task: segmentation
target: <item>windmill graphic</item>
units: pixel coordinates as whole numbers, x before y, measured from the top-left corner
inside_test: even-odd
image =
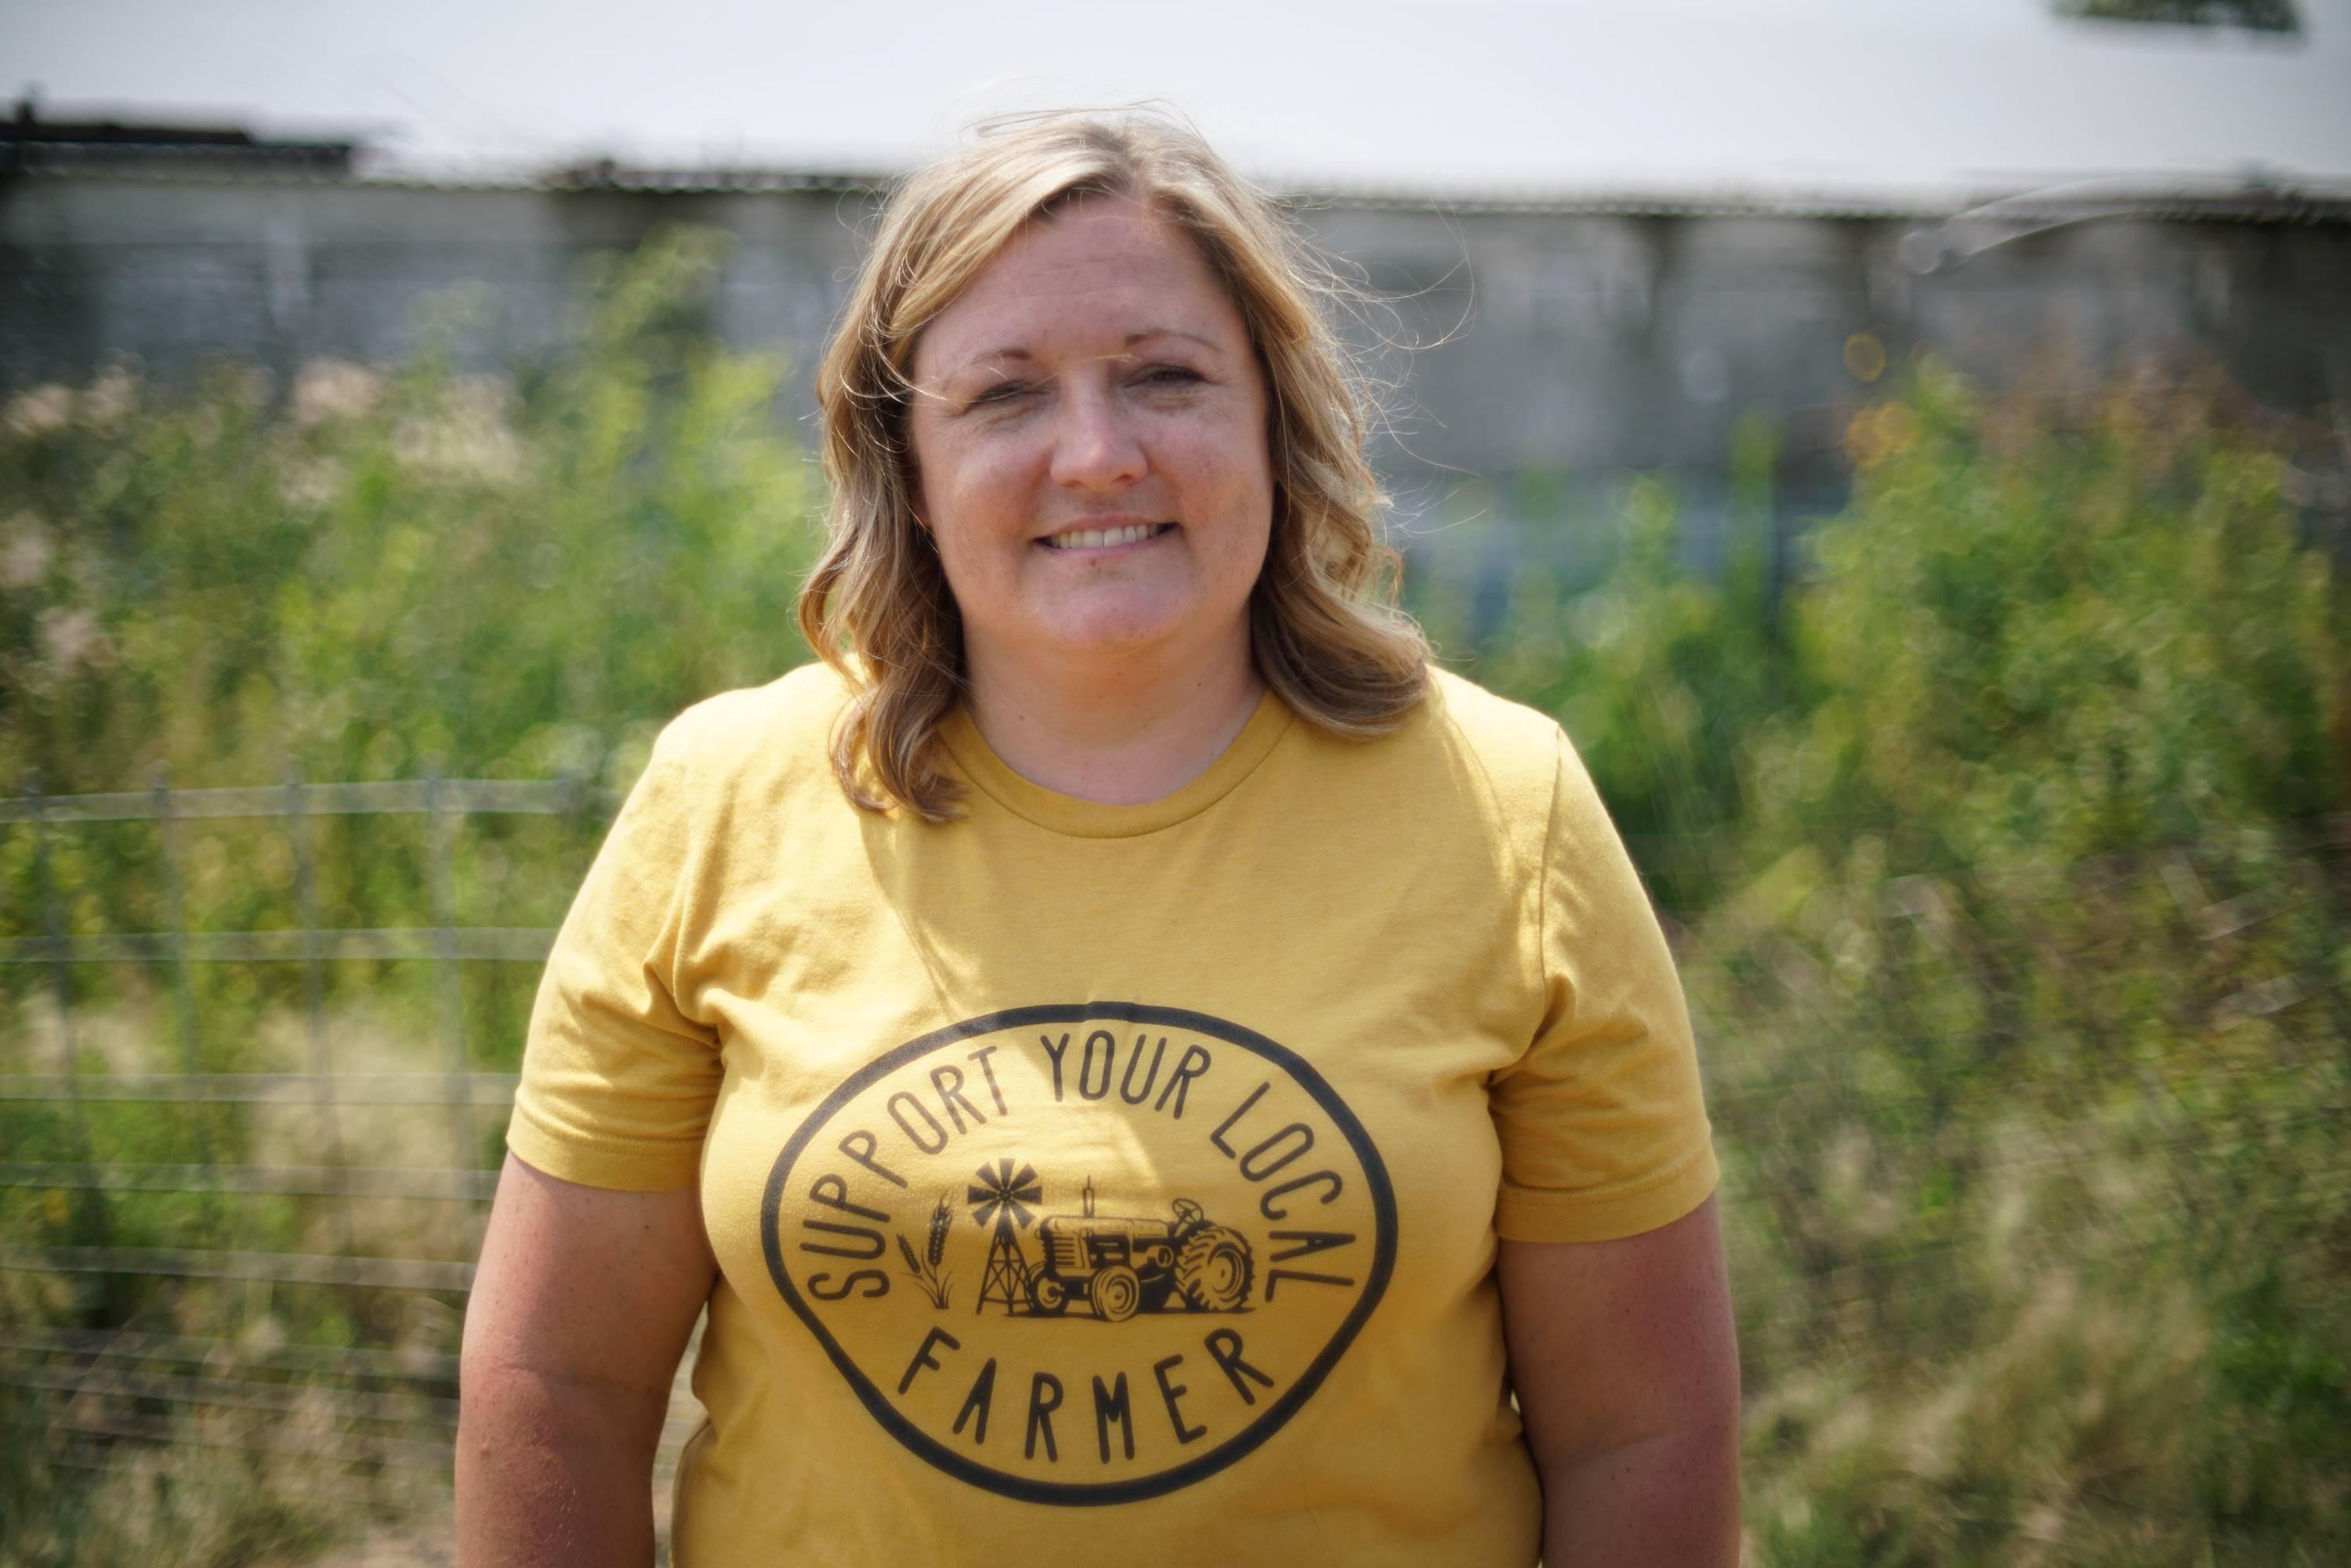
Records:
[[[995,1228],[975,1309],[982,1312],[989,1302],[1000,1302],[1008,1312],[1022,1312],[1029,1303],[1029,1266],[1020,1252],[1016,1228],[1029,1227],[1033,1219],[1029,1205],[1041,1202],[1041,1189],[1033,1167],[1024,1162],[1016,1169],[1011,1158],[979,1166],[967,1193],[976,1224],[983,1228]]]

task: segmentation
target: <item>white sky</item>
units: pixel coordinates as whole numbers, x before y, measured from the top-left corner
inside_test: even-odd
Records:
[[[406,159],[431,165],[608,153],[642,162],[894,164],[946,140],[979,114],[1042,104],[1163,97],[1180,106],[1237,162],[1270,176],[1471,185],[1708,181],[1914,182],[1955,175],[2042,176],[2118,170],[2232,170],[2250,160],[2311,173],[2351,175],[2351,0],[2298,0],[2306,30],[2299,47],[2249,35],[2060,24],[2039,0],[1945,0],[1934,8],[1877,0],[1429,0],[1303,5],[1282,0],[894,0],[858,5],[624,0],[0,0],[0,93],[38,84],[52,114],[95,107],[239,120],[280,132],[372,131]]]

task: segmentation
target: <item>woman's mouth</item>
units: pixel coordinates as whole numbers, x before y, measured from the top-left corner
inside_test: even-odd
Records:
[[[1073,528],[1044,538],[1038,542],[1048,548],[1061,550],[1099,549],[1142,542],[1173,529],[1176,525],[1171,522],[1136,524],[1103,528]]]

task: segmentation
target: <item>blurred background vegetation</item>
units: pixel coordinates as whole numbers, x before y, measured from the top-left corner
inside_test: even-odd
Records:
[[[1719,565],[1693,569],[1669,476],[1626,485],[1572,580],[1529,562],[1499,606],[1435,525],[1474,535],[1476,514],[1427,522],[1407,592],[1450,664],[1561,717],[1583,750],[1664,910],[1698,1020],[1719,1135],[1746,1369],[1750,1550],[1755,1563],[2330,1564],[2351,1559],[2351,1011],[2344,789],[2351,737],[2330,516],[2299,507],[2284,447],[2218,380],[2157,376],[1990,395],[1928,357],[1900,366],[1847,430],[1851,500],[1784,540],[1771,524],[1779,435],[1752,420],[1736,436],[1737,502]],[[706,693],[765,680],[807,658],[789,615],[822,499],[810,460],[771,417],[783,364],[719,350],[694,326],[721,241],[677,230],[589,278],[569,354],[509,379],[462,373],[438,350],[390,371],[315,361],[283,386],[225,362],[194,392],[162,392],[127,371],[18,395],[0,419],[0,777],[57,794],[313,781],[564,778],[624,790],[662,721]],[[326,1440],[255,1450],[238,1413],[160,1395],[136,1406],[170,1442],[107,1435],[72,1390],[0,1387],[0,1561],[37,1563],[300,1562],[368,1510],[430,1509],[434,1468],[340,1459]],[[173,1000],[160,966],[34,963],[52,904],[66,933],[295,930],[304,896],[285,821],[189,821],[168,864],[153,823],[0,824],[1,1075],[173,1071]],[[287,1364],[288,1346],[382,1353],[381,1373],[283,1382],[286,1431],[448,1431],[446,1399],[399,1378],[396,1357],[455,1353],[460,1293],[0,1269],[0,1332],[126,1329],[214,1344],[203,1377]],[[13,1248],[95,1246],[466,1259],[478,1233],[473,1205],[319,1196],[94,1192],[0,1186],[0,1229]],[[0,1100],[0,1143],[22,1164],[319,1161],[308,1107]],[[544,928],[559,921],[602,828],[592,812],[464,819],[451,852],[455,924]],[[318,818],[317,924],[331,929],[432,925],[422,821]],[[202,1071],[298,1071],[308,997],[296,964],[190,965]],[[343,1071],[435,1069],[434,977],[414,961],[337,959],[319,994]],[[468,963],[459,1005],[470,1067],[513,1070],[537,967]],[[392,1108],[344,1122],[352,1165],[444,1164],[439,1108]],[[500,1116],[474,1120],[479,1165],[496,1164]]]

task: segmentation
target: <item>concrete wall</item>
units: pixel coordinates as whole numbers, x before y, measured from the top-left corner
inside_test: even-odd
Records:
[[[1531,492],[1589,496],[1627,471],[1670,465],[1700,517],[1718,507],[1731,426],[1747,410],[1764,410],[1786,434],[1782,499],[1795,510],[1834,504],[1842,466],[1834,455],[1849,412],[1870,392],[1847,365],[1847,339],[1872,333],[1894,361],[1922,342],[1995,385],[2040,351],[2067,345],[2086,370],[2157,355],[2174,367],[2209,360],[2270,407],[2307,415],[2351,394],[2351,222],[2094,220],[2013,240],[1946,272],[1915,277],[1895,255],[1919,218],[1433,211],[1353,204],[1311,212],[1309,226],[1392,301],[1363,331],[1390,340],[1376,361],[1403,388],[1383,465],[1413,510],[1477,512],[1510,532]],[[845,290],[871,201],[843,193],[674,193],[45,174],[0,184],[0,386],[81,378],[124,354],[167,380],[184,377],[210,354],[246,355],[283,373],[312,355],[395,360],[417,345],[428,300],[463,283],[489,305],[463,350],[479,366],[515,361],[560,346],[578,266],[593,252],[632,246],[663,222],[714,224],[740,238],[713,305],[715,327],[736,346],[784,347],[797,368],[785,417],[810,413],[806,371]]]
[[[731,342],[806,348],[821,339],[857,251],[832,196],[648,198],[600,193],[47,177],[0,186],[0,374],[8,385],[83,377],[113,356],[129,354],[166,380],[188,376],[208,355],[235,354],[281,371],[318,354],[380,361],[404,357],[419,344],[432,298],[462,285],[487,298],[485,329],[463,346],[477,367],[549,352],[563,343],[579,265],[594,252],[632,248],[661,222],[711,223],[741,238],[716,305],[716,324]]]

